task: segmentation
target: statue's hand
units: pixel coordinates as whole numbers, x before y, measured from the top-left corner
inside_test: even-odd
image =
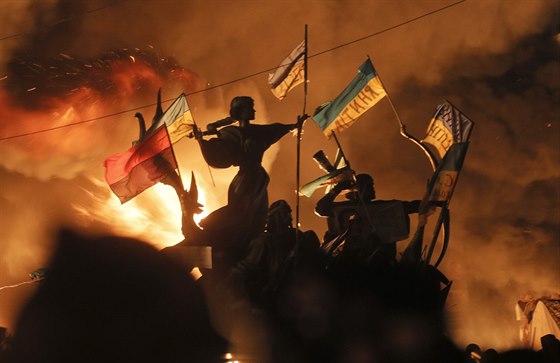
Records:
[[[207,133],[211,134],[212,133],[217,133],[217,129],[216,125],[212,124],[208,124],[207,127]]]
[[[349,179],[342,181],[335,185],[336,186],[332,189],[334,190],[338,193],[339,193],[343,190],[348,190],[353,188],[355,183],[354,182],[352,179]]]
[[[193,128],[192,136],[189,137],[193,137],[197,140],[202,140],[203,132],[195,125]]]
[[[302,115],[298,115],[297,122],[295,126],[296,127],[301,128],[306,120],[310,117],[308,114],[304,114]]]

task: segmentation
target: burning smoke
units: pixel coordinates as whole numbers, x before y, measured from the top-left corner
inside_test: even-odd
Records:
[[[50,57],[42,53],[39,48],[18,48],[4,67],[5,71],[0,78],[0,138],[31,134],[24,137],[6,140],[0,145],[2,189],[1,206],[3,223],[12,227],[2,230],[2,283],[9,281],[10,276],[26,276],[30,268],[43,265],[49,257],[50,236],[57,225],[65,224],[81,226],[93,230],[131,235],[149,240],[160,247],[180,241],[180,208],[173,192],[159,185],[151,194],[122,207],[102,181],[102,160],[110,154],[127,149],[138,134],[138,126],[131,114],[121,115],[122,111],[154,103],[158,88],[162,88],[167,96],[200,89],[204,82],[198,75],[178,65],[173,59],[160,57],[151,46],[144,49],[122,49],[106,52],[95,58],[84,58],[63,53]],[[3,308],[0,326],[9,322],[18,297]],[[95,122],[87,122],[112,113],[119,115]],[[42,134],[36,131],[56,129]],[[127,121],[115,123],[117,117]],[[64,127],[75,123],[83,123],[77,126]],[[146,110],[151,113],[155,107]]]
[[[421,138],[437,104],[448,98],[476,123],[470,148],[452,203],[452,241],[442,269],[454,283],[450,304],[452,336],[460,345],[472,342],[500,349],[517,345],[517,328],[512,307],[519,296],[530,292],[537,296],[560,289],[558,272],[560,204],[559,184],[560,90],[558,26],[559,6],[555,0],[521,1],[468,1],[445,11],[311,60],[308,110],[332,98],[345,87],[366,54],[370,55],[410,133]],[[439,1],[403,1],[391,6],[381,3],[350,0],[302,3],[208,2],[132,2],[96,1],[95,6],[107,9],[79,17],[94,6],[88,1],[3,2],[0,13],[1,34],[26,34],[0,41],[0,138],[61,126],[154,103],[158,87],[162,87],[164,99],[224,82],[276,65],[301,40],[303,24],[309,24],[311,54],[394,25],[448,3]],[[126,205],[120,207],[102,180],[102,159],[127,148],[137,136],[137,124],[129,113],[75,126],[0,142],[0,211],[3,225],[0,231],[0,284],[13,284],[48,260],[51,230],[61,223],[87,226],[93,230],[132,234],[161,246],[178,237],[175,197],[169,187],[153,188]],[[431,170],[419,149],[399,136],[394,114],[386,101],[380,102],[339,138],[354,169],[374,175],[379,199],[420,199]],[[301,111],[301,91],[297,90],[280,104],[273,99],[263,79],[249,79],[189,97],[189,103],[200,125],[224,117],[230,97],[246,93],[256,98],[257,120],[292,122]],[[221,205],[234,170],[212,171],[217,185],[214,189],[204,163],[194,143],[178,143],[176,153],[186,185],[192,169],[205,193],[207,211]],[[282,198],[294,203],[295,154],[294,139],[286,137],[279,144],[280,153],[269,152],[270,200]],[[310,156],[321,148],[333,157],[336,147],[325,139],[310,121],[305,127],[302,149],[302,184],[320,175]],[[10,325],[26,293],[8,290],[0,294],[0,325]],[[326,224],[312,213],[318,194],[311,199],[301,199],[302,225],[321,236]],[[187,65],[205,77],[205,81],[179,64]],[[141,110],[149,121],[153,107]],[[263,25],[262,19],[274,18],[274,24]]]
[[[199,88],[202,82],[197,75],[179,66],[172,60],[158,57],[153,50],[123,49],[106,53],[95,59],[82,59],[61,53],[55,59],[17,56],[9,64],[8,73],[2,80],[0,118],[10,121],[0,124],[0,135],[5,137],[24,134],[36,131],[56,128],[128,109],[133,105],[143,105],[154,102],[158,87],[173,91],[182,90],[186,92]],[[106,122],[86,123],[80,126],[28,137],[22,142],[4,142],[2,151],[7,157],[1,161],[5,167],[41,178],[49,178],[53,176],[70,178],[89,169],[92,158],[102,159],[115,141],[115,135],[129,135],[136,125],[132,121],[122,125]]]
[[[183,237],[180,231],[180,207],[174,190],[167,186],[157,185],[123,206],[111,192],[103,179],[102,161],[109,155],[128,149],[139,133],[137,123],[130,112],[122,114],[123,110],[135,110],[138,106],[153,105],[142,109],[148,123],[154,111],[157,91],[161,87],[164,99],[171,99],[181,92],[189,93],[203,88],[205,82],[198,75],[184,68],[171,58],[159,56],[153,46],[105,51],[94,57],[84,57],[67,51],[52,55],[52,49],[44,47],[45,33],[31,34],[20,48],[14,48],[11,58],[6,60],[0,78],[0,137],[27,136],[5,140],[0,146],[0,176],[3,186],[0,201],[3,222],[11,227],[0,232],[3,241],[0,252],[2,263],[1,285],[26,276],[28,272],[44,265],[49,257],[52,236],[59,225],[74,225],[92,231],[114,233],[143,239],[160,248],[180,242]],[[225,203],[227,187],[234,174],[234,170],[213,171],[211,176],[195,142],[181,143],[175,147],[185,185],[190,185],[190,172],[194,170],[199,187],[199,201],[206,207],[198,219]],[[14,318],[14,313],[28,294],[7,290],[3,293],[0,326],[10,325]],[[211,121],[222,117],[227,106],[214,100],[221,110],[200,113]],[[264,165],[270,165],[278,149],[274,148],[267,156]],[[67,36],[50,34],[53,38],[64,42]],[[116,116],[98,118],[112,113]],[[256,95],[257,104],[263,101]],[[80,125],[64,127],[76,123]]]
[[[49,212],[33,209],[37,216],[31,216],[36,225],[58,223],[77,223],[81,225],[92,225],[85,219],[94,217],[95,224],[115,227],[104,228],[116,232],[126,232],[140,237],[151,238],[163,245],[168,241],[179,242],[176,232],[170,240],[171,225],[154,228],[154,215],[174,215],[178,205],[166,205],[133,215],[133,206],[120,207],[102,181],[102,160],[110,154],[128,148],[137,132],[137,122],[129,116],[125,123],[104,122],[88,123],[68,128],[64,126],[131,108],[135,105],[153,104],[158,87],[171,90],[176,94],[181,90],[189,91],[200,87],[202,81],[197,75],[177,65],[173,60],[158,57],[153,50],[122,49],[117,51],[108,52],[95,59],[83,59],[63,54],[51,59],[34,56],[15,56],[9,65],[0,90],[1,97],[0,116],[4,121],[0,127],[0,135],[5,136],[19,135],[41,130],[60,129],[23,138],[5,141],[0,147],[3,156],[1,163],[4,170],[38,180],[50,186],[45,187],[50,193],[53,179],[65,184],[79,184],[77,199],[62,197],[55,208],[54,215],[65,208],[77,210],[82,217],[64,217],[58,220]],[[8,253],[7,264],[10,273],[17,266],[19,259]],[[45,199],[38,189],[19,202],[29,199],[34,193],[37,200]],[[172,198],[164,189],[160,191],[165,200]],[[176,216],[169,222],[177,229]],[[11,200],[16,192],[10,191],[7,198]],[[153,200],[149,205],[157,205]]]

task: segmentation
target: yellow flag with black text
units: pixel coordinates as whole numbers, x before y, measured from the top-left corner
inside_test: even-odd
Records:
[[[381,99],[386,96],[386,92],[369,58],[360,66],[356,76],[340,95],[333,100],[322,105],[316,110],[315,114],[312,118],[320,127],[328,138],[332,137],[332,132],[340,132],[348,128],[364,113],[373,106]]]
[[[446,101],[443,104],[439,105],[434,116],[430,122],[428,128],[426,135],[421,142],[431,145],[436,149],[440,158],[443,158],[451,146],[456,143],[465,142],[469,140],[471,131],[473,127],[473,122],[469,119],[450,103]]]

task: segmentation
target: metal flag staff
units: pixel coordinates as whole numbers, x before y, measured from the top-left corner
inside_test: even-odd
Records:
[[[198,132],[202,132],[198,127],[194,118],[194,114],[192,118],[193,126],[193,132],[192,137],[194,137],[196,138],[198,143],[200,143],[200,141],[196,135]],[[207,166],[208,171],[212,182],[212,186],[215,187],[217,187],[216,186],[212,172],[210,166],[204,157],[203,158]],[[186,95],[185,93],[185,97],[186,99]]]
[[[450,192],[439,216],[434,231],[431,243],[430,242],[424,262],[429,265],[441,227],[443,226],[444,230],[443,232],[446,237],[443,242],[442,248],[439,256],[434,265],[436,268],[441,263],[448,247],[450,228],[450,212],[448,207],[452,197],[459,173],[455,179],[454,185]],[[456,142],[467,143],[467,147],[470,141],[470,137],[474,126],[474,122],[457,109],[452,103],[446,100],[444,104],[440,105],[436,111],[436,116],[440,111],[447,104],[454,110],[453,114],[458,118],[457,122],[453,123],[453,127],[457,127],[459,129],[453,131],[456,132],[460,135],[460,140],[456,140]],[[465,128],[464,127],[463,122],[466,120],[471,125]],[[445,164],[447,152],[440,163],[441,164]],[[466,148],[462,157],[464,158],[466,154]]]
[[[411,141],[419,147],[420,147],[425,154],[428,158],[432,167],[432,170],[435,171],[437,167],[438,162],[432,152],[423,144],[416,138],[408,133],[406,126],[401,120],[399,115],[383,82],[379,72],[377,72],[377,76],[380,82],[385,90],[386,96],[395,115],[400,129],[400,134],[404,137]],[[366,56],[371,60],[370,55]]]
[[[358,189],[358,200],[363,210],[372,232],[374,232],[375,227],[371,216],[361,193]],[[334,130],[331,133],[335,141],[343,159],[349,169],[352,170],[349,161],[346,157]],[[356,176],[355,172],[352,171],[352,177],[355,183]],[[373,252],[376,253],[377,251]]]
[[[428,265],[439,235],[441,231],[441,227],[443,226],[443,232],[442,251],[435,265],[437,267],[443,258],[448,246],[450,235],[450,215],[448,207],[448,202],[442,208],[437,221],[429,249],[429,253],[425,261]],[[435,172],[439,164],[433,153],[426,146],[413,136],[409,134],[397,111],[383,82],[379,73],[376,73],[386,93],[386,96],[398,122],[401,135],[415,144],[422,150],[428,159],[434,172]],[[423,234],[424,225],[420,228],[422,229],[421,233]]]
[[[297,131],[296,172],[296,222],[295,226],[296,248],[298,247],[299,243],[299,230],[300,208],[300,197],[299,193],[300,187],[300,168],[301,138],[303,123],[302,119],[301,123],[298,117]],[[308,59],[308,27],[306,23],[304,33],[304,92],[303,111],[302,115],[306,115],[307,92],[308,86],[307,57]]]

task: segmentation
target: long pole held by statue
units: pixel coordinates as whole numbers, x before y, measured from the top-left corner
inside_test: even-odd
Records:
[[[434,172],[437,166],[437,162],[432,152],[423,144],[417,139],[408,133],[406,127],[401,120],[397,111],[383,82],[379,73],[376,71],[377,76],[382,86],[385,91],[386,96],[395,115],[400,129],[400,134],[404,137],[411,141],[415,144],[422,150],[429,160]],[[370,55],[366,56],[371,60]]]
[[[300,123],[298,117],[297,138],[297,144],[296,177],[296,222],[295,226],[296,246],[298,246],[299,242],[300,199],[299,191],[300,189],[300,157],[301,139],[302,129],[303,123]],[[304,34],[304,94],[303,111],[302,115],[306,114],[307,91],[308,83],[307,67],[308,49],[308,27],[306,23]]]
[[[432,152],[416,138],[409,134],[406,129],[406,125],[402,122],[396,109],[378,72],[377,76],[386,92],[386,96],[397,119],[400,129],[400,134],[404,137],[411,141],[419,147],[420,147],[429,160],[433,171],[435,172],[438,166],[438,162]],[[433,236],[428,248],[428,252],[425,261],[428,265],[439,235],[441,231],[441,227],[444,226],[444,234],[443,238],[444,242],[444,250],[441,256],[445,253],[445,249],[449,238],[449,212],[446,204],[441,211],[434,229]],[[435,265],[436,267],[441,261],[440,259]]]
[[[210,176],[213,187],[217,187],[216,186],[212,172],[210,166],[204,157],[203,158],[207,166],[208,171]],[[198,128],[198,127],[194,119],[194,114],[192,118],[193,126],[194,130],[197,130]],[[200,139],[199,141],[197,137],[197,142],[200,143]],[[185,100],[186,98],[186,94],[183,92],[185,95]]]
[[[370,215],[369,211],[363,198],[362,194],[358,189],[358,193],[357,193],[360,204],[360,205],[363,209],[365,215],[371,229],[371,233],[375,232],[375,227],[373,223],[373,221]],[[331,134],[335,141],[337,145],[338,149],[341,154],[343,159],[345,162],[347,167],[352,171],[349,160],[347,159],[344,153],[340,143],[334,131],[331,131]],[[353,176],[354,182],[356,181],[356,177],[355,172],[353,172]]]

